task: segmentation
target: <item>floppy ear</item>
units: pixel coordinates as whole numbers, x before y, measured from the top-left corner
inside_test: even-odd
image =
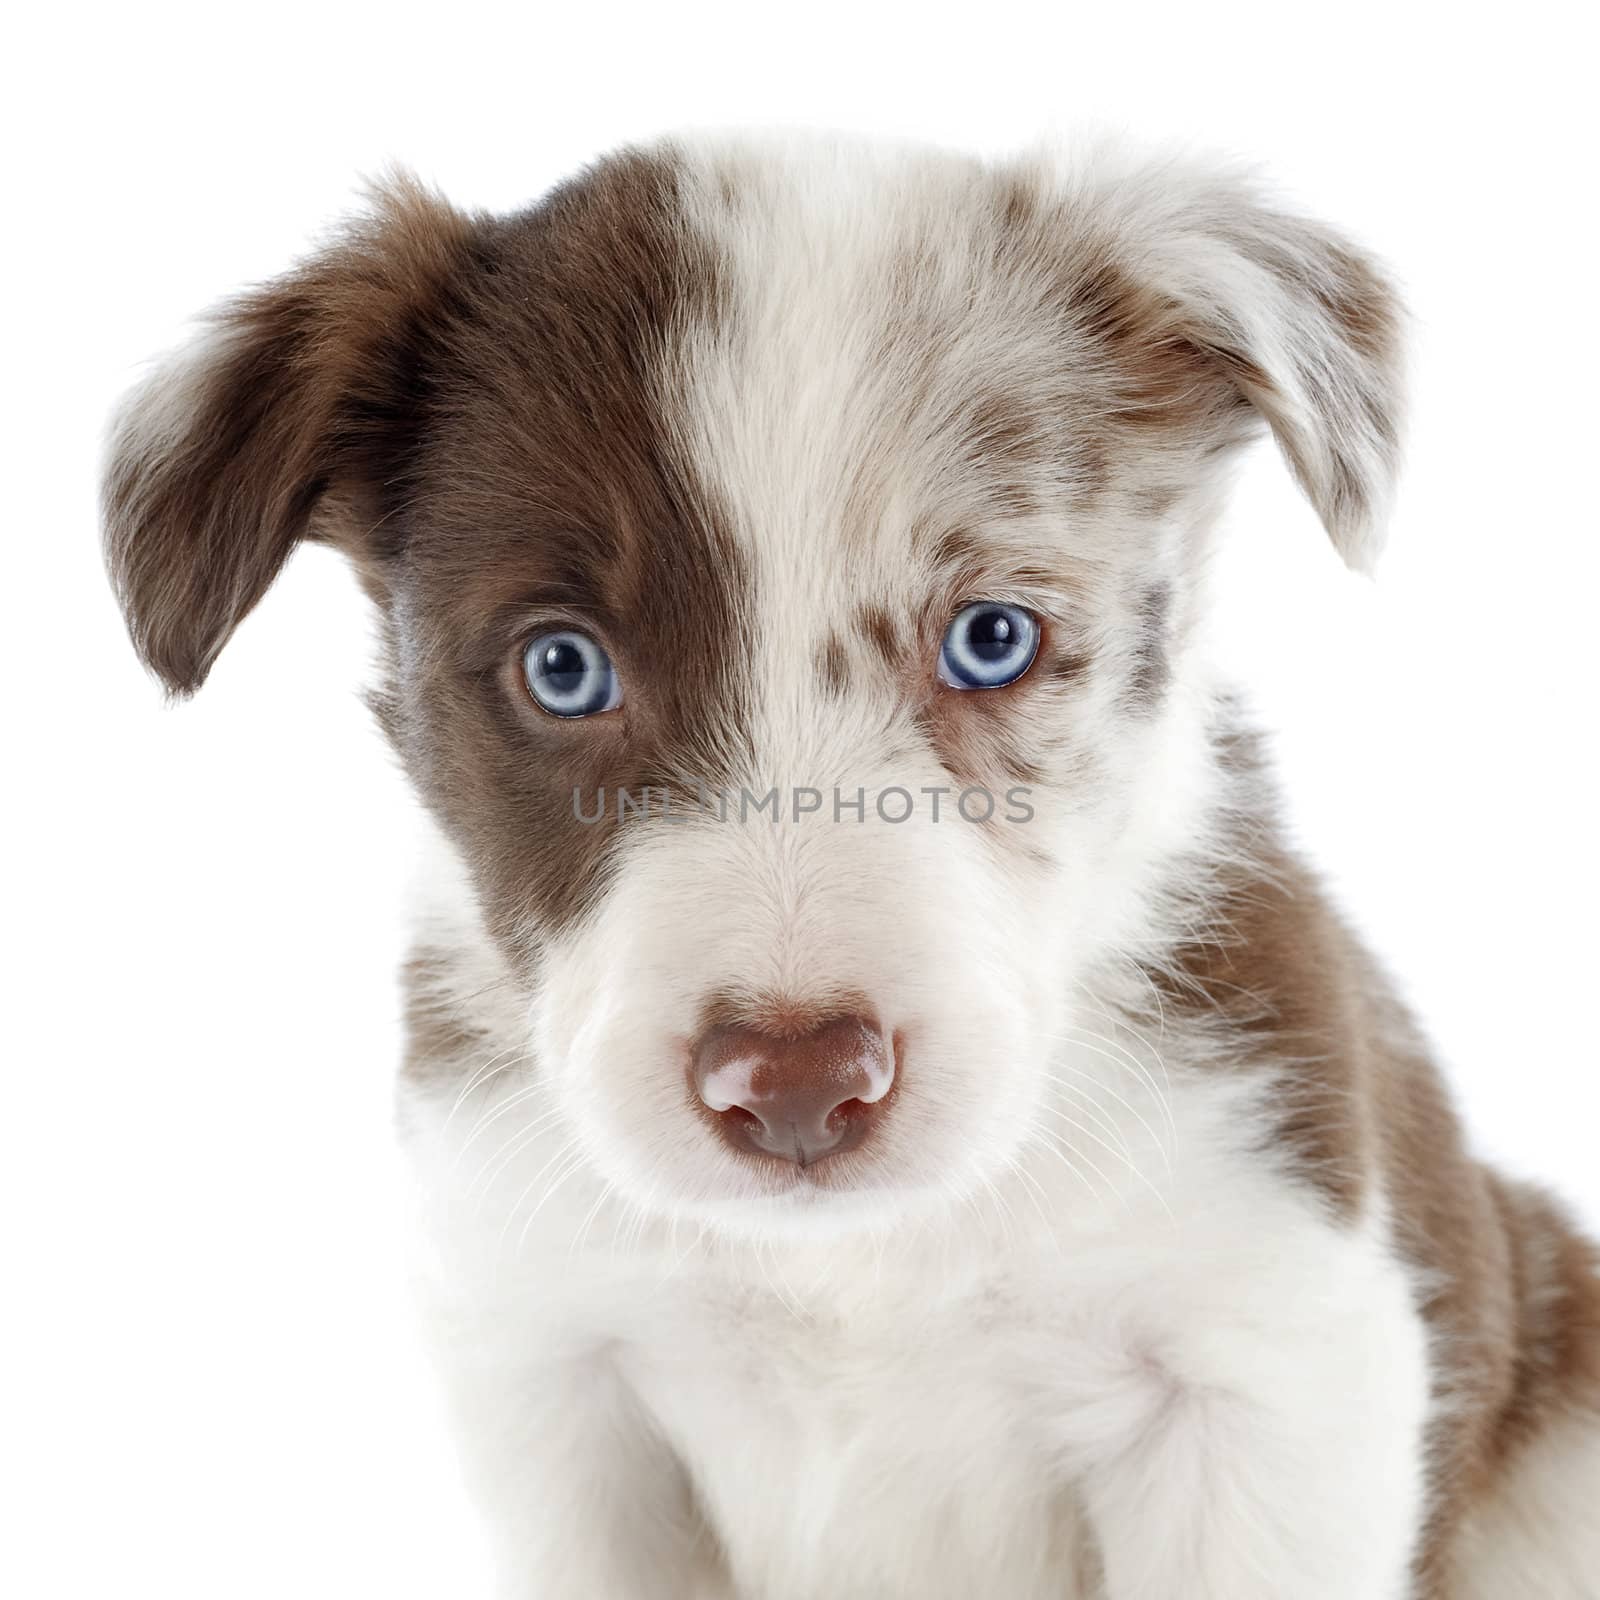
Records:
[[[1163,336],[1221,372],[1271,431],[1291,470],[1347,564],[1369,571],[1379,553],[1398,469],[1403,397],[1402,311],[1397,295],[1376,263],[1332,230],[1281,209],[1247,178],[1173,163],[1104,186],[1101,203],[1121,218],[1118,256],[1156,298]]]
[[[420,412],[419,349],[442,309],[446,287],[465,262],[473,222],[407,178],[399,176],[373,192],[370,211],[292,273],[217,309],[200,338],[166,362],[130,396],[113,427],[102,492],[106,559],[137,650],[175,695],[198,689],[230,635],[267,589],[298,541],[312,533],[316,509],[332,494],[361,511],[366,487],[383,484]]]

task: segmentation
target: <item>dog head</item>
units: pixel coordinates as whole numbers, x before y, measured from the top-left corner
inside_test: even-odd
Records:
[[[330,540],[353,559],[384,620],[389,660],[378,711],[415,784],[465,862],[486,926],[528,985],[536,1057],[589,1160],[640,1205],[742,1225],[871,1217],[981,1182],[1031,1137],[1076,986],[1099,963],[1137,950],[1203,827],[1217,768],[1193,645],[1206,540],[1232,456],[1265,426],[1348,561],[1371,560],[1396,459],[1397,307],[1374,266],[1330,232],[1282,211],[1230,173],[1113,157],[991,165],[935,153],[731,141],[622,153],[506,219],[463,214],[405,181],[298,271],[222,309],[204,338],[138,392],[115,433],[105,495],[110,563],[140,652],[174,692],[190,693],[301,539]]]

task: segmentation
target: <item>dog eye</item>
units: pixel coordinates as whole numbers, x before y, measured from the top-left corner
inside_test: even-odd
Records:
[[[1037,619],[1021,608],[996,602],[980,601],[964,607],[950,624],[941,646],[938,668],[940,680],[957,689],[999,688],[1014,682],[1028,670],[1036,654],[1040,632]]]
[[[608,711],[620,705],[622,697],[619,677],[607,653],[587,634],[571,629],[543,633],[530,640],[523,653],[523,670],[529,690],[540,706],[550,714],[565,718],[580,718]]]

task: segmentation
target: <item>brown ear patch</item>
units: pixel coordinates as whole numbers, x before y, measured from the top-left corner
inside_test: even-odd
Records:
[[[374,192],[372,212],[296,271],[217,310],[203,339],[170,361],[133,395],[113,433],[103,488],[106,556],[137,649],[175,694],[198,689],[229,636],[270,585],[330,489],[340,488],[360,515],[362,484],[384,481],[386,469],[404,452],[426,394],[413,351],[449,281],[467,263],[473,222],[405,178]]]
[[[1236,443],[1258,426],[1232,377],[1178,323],[1172,301],[1121,261],[1114,245],[1087,245],[1063,262],[1059,298],[1091,350],[1100,352],[1107,388],[1104,420],[1113,432],[1102,444],[1099,462],[1116,453],[1129,437],[1182,433]]]
[[[1358,569],[1370,566],[1382,541],[1382,524],[1398,470],[1403,399],[1403,324],[1398,294],[1375,263],[1323,225],[1287,214],[1246,191],[1229,222],[1213,225],[1215,241],[1230,249],[1234,265],[1227,284],[1190,284],[1181,298],[1190,338],[1230,373],[1239,390],[1265,419],[1290,469],[1345,561]]]
[[[1354,566],[1371,563],[1398,465],[1402,380],[1402,317],[1396,293],[1376,264],[1331,230],[1284,210],[1238,175],[1152,168],[1123,182],[1085,182],[1046,204],[1004,208],[1013,261],[1050,263],[1050,300],[1061,311],[1063,328],[1075,334],[1100,387],[1095,427],[1074,441],[1074,476],[1083,495],[1091,498],[1109,485],[1128,450],[1144,450],[1142,478],[1161,496],[1170,491],[1162,456],[1184,439],[1203,456],[1227,453],[1266,424],[1341,555]],[[1173,486],[1182,487],[1189,468],[1179,468]]]

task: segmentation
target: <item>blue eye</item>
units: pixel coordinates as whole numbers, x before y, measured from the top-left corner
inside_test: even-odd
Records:
[[[938,675],[945,684],[958,689],[1000,688],[1015,681],[1027,671],[1037,652],[1040,630],[1036,617],[1016,606],[982,600],[964,607],[950,624],[940,649]]]
[[[531,640],[523,653],[523,669],[530,692],[544,710],[560,718],[579,718],[614,709],[622,700],[619,676],[606,652],[585,633],[570,629],[543,633]]]

